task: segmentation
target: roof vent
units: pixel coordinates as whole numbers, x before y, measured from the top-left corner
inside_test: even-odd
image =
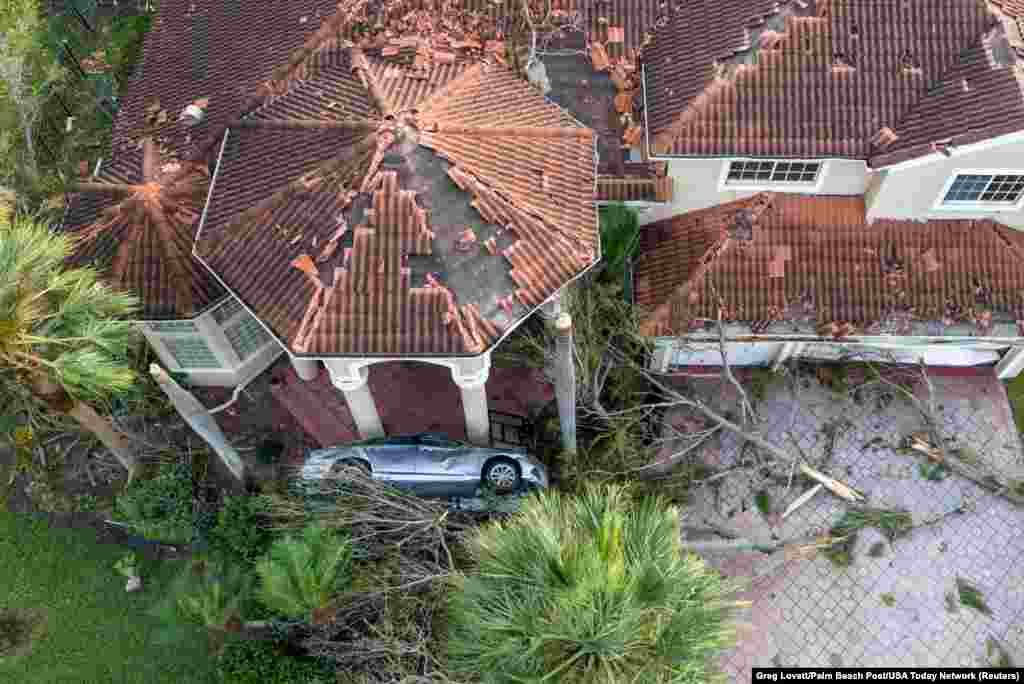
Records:
[[[859,38],[860,34],[859,25],[854,21],[850,26],[849,33],[851,38]]]
[[[961,78],[961,87],[964,92],[970,92],[971,88],[969,81],[965,78]]]

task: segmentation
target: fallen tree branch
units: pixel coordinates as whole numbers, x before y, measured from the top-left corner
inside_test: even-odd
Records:
[[[762,437],[721,415],[698,399],[684,395],[660,381],[650,372],[640,367],[633,361],[617,350],[615,350],[620,362],[630,365],[633,369],[645,376],[652,386],[678,405],[688,406],[695,409],[718,425],[745,440],[764,450],[778,460],[788,463],[796,462],[803,473],[822,483],[838,496],[852,502],[865,500],[863,494],[835,479],[810,467],[806,462],[801,462],[784,450],[769,442]]]

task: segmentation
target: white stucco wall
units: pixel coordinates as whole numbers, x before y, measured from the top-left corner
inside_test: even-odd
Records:
[[[983,146],[979,149],[953,150],[953,156],[930,159],[928,162],[901,168],[897,166],[886,169],[884,177],[868,208],[868,219],[888,218],[925,220],[930,219],[967,219],[992,218],[1008,226],[1024,230],[1024,209],[980,211],[954,211],[933,209],[935,204],[953,174],[966,170],[995,170],[1024,172],[1024,141],[991,146]]]
[[[732,190],[723,188],[724,174],[732,158],[689,158],[685,159],[673,159],[668,162],[668,172],[674,182],[672,202],[664,205],[656,205],[639,217],[641,225],[691,211],[706,208],[752,196],[757,193],[757,189]],[[864,193],[868,183],[868,169],[862,160],[826,159],[818,187],[813,190],[794,185],[789,191],[811,194],[849,195],[860,195]],[[780,184],[762,189],[783,192],[788,189]]]
[[[1011,348],[1008,344],[979,341],[965,341],[959,344],[924,344],[878,338],[872,345],[824,340],[798,342],[767,341],[751,342],[727,342],[726,351],[730,365],[740,367],[768,367],[784,361],[800,359],[823,361],[872,361],[880,363],[917,363],[922,357],[928,366],[970,366],[996,363]],[[656,349],[669,351],[665,370],[670,373],[674,367],[687,366],[722,366],[722,361],[717,342],[689,341],[683,339],[661,338],[656,341]],[[1024,366],[1022,362],[1012,369],[1013,376]],[[653,358],[662,359],[661,353],[656,352]]]

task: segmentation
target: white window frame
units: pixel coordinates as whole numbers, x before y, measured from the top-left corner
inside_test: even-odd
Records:
[[[932,207],[932,211],[964,211],[978,213],[1011,212],[1020,211],[1024,204],[1024,192],[1021,193],[1021,197],[1013,204],[985,202],[969,202],[950,204],[946,204],[944,200],[948,192],[959,175],[1011,175],[1024,176],[1024,169],[956,169],[945,182]]]
[[[829,170],[830,161],[826,159],[758,158],[749,158],[738,157],[734,158],[726,158],[723,163],[718,184],[719,191],[757,191],[772,190],[810,193],[819,191]],[[729,183],[727,179],[731,166],[736,162],[814,163],[820,165],[816,179],[813,183],[799,182],[769,182],[759,183],[745,182]]]

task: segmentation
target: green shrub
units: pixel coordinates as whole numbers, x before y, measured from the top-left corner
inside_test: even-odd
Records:
[[[350,585],[352,576],[353,550],[346,536],[315,524],[306,527],[298,537],[290,536],[276,540],[266,555],[257,562],[256,571],[260,580],[259,600],[267,607],[286,617],[307,619],[315,624],[329,617],[329,603],[342,587]]]
[[[330,662],[318,659],[288,655],[281,645],[263,641],[231,641],[226,646],[218,662],[218,674],[223,684],[314,684],[318,683],[327,684],[334,681],[334,667]]]
[[[269,549],[271,537],[269,530],[263,524],[263,517],[269,507],[269,498],[262,496],[228,496],[217,516],[217,523],[209,533],[210,551],[251,565]]]
[[[170,543],[192,543],[196,534],[192,473],[189,464],[181,462],[161,464],[156,476],[150,479],[134,481],[127,490],[116,498],[114,514],[114,520],[125,524],[135,533],[149,539]]]

